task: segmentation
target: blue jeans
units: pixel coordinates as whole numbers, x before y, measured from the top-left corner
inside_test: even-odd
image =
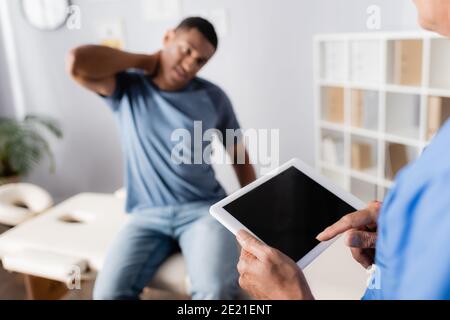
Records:
[[[239,291],[237,267],[238,251],[237,243],[233,235],[214,219],[209,213],[209,207],[214,203],[210,202],[196,202],[188,204],[156,208],[136,213],[132,213],[130,219],[117,236],[110,247],[102,269],[97,278],[94,289],[94,299],[138,299],[143,289],[150,281],[159,267],[167,257],[171,255],[177,247],[177,241],[186,262],[191,285],[191,294],[193,299],[235,299]]]

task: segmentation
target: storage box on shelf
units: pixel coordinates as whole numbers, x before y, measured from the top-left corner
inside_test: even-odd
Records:
[[[427,127],[426,138],[429,140],[436,134],[439,129],[450,117],[450,98],[446,97],[442,97],[430,96],[428,99],[427,122]]]
[[[407,86],[420,86],[422,82],[423,41],[420,38],[419,40],[413,39],[409,39],[405,40],[392,40],[388,41],[387,48],[388,52],[387,61],[388,70],[387,68],[388,83]]]
[[[343,124],[344,122],[344,89],[339,87],[322,87],[322,99],[323,103],[322,104],[323,108],[322,112],[324,120],[334,123],[338,123]]]
[[[351,125],[354,127],[368,129],[373,130],[377,130],[378,126],[378,117],[379,101],[378,92],[371,90],[351,89]]]
[[[373,139],[356,136],[352,134],[351,139],[351,167],[352,171],[356,171],[362,174],[377,177],[377,141]]]
[[[392,186],[396,175],[403,167],[418,157],[439,129],[450,116],[450,65],[447,60],[450,55],[450,40],[431,33],[421,32],[403,32],[399,33],[375,33],[318,35],[314,40],[315,44],[316,142],[319,146],[316,150],[317,167],[324,174],[363,200],[371,200],[375,197],[382,200]]]
[[[386,149],[385,176],[388,181],[394,180],[399,171],[405,167],[409,163],[417,158],[419,154],[418,149],[414,147],[396,143],[390,142],[386,142]]]
[[[344,138],[342,133],[331,130],[324,129],[322,132],[322,161],[330,166],[340,167],[344,167]]]

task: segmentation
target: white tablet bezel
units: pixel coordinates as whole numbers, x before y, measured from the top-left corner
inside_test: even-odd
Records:
[[[236,235],[239,230],[243,229],[249,232],[256,237],[254,233],[242,224],[234,217],[223,208],[223,207],[262,184],[291,167],[295,167],[296,168],[307,176],[312,179],[350,205],[358,210],[360,210],[366,207],[365,203],[339,186],[330,181],[305,163],[298,159],[293,159],[288,162],[258,179],[213,205],[210,209],[210,214],[235,235]],[[307,266],[328,247],[339,237],[337,237],[328,241],[321,242],[297,262],[298,266],[303,269]],[[261,238],[260,240],[264,242]]]

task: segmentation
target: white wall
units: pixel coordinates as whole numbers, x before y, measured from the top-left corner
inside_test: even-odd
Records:
[[[2,31],[2,27],[0,24],[0,68],[1,72],[0,77],[0,117],[14,117],[15,115],[13,101],[11,94],[11,89],[10,84],[8,80],[8,75],[6,55],[4,46],[3,41]]]
[[[313,165],[314,157],[312,58],[312,36],[317,33],[366,31],[366,8],[372,4],[379,4],[382,10],[382,30],[408,30],[417,28],[414,6],[410,0],[190,0],[183,0],[184,14],[192,14],[215,8],[227,8],[230,19],[229,33],[221,42],[219,52],[201,75],[221,85],[230,95],[241,123],[246,128],[271,128],[280,129],[280,140],[281,163],[297,156]],[[20,1],[8,0],[12,8],[11,13],[18,47],[20,66],[26,97],[27,111],[53,115],[61,121],[65,134],[64,140],[54,144],[57,160],[57,173],[50,176],[44,162],[29,179],[47,188],[59,199],[84,191],[111,192],[122,184],[121,153],[113,117],[99,98],[75,85],[64,72],[64,56],[69,49],[75,46],[96,41],[94,26],[99,20],[121,17],[126,21],[127,50],[147,52],[158,49],[164,30],[173,23],[150,23],[142,20],[139,0],[105,0],[101,1],[85,0],[73,1],[82,8],[82,29],[78,31],[63,29],[53,32],[40,32],[30,27],[23,19],[20,10]],[[228,174],[230,169],[221,168],[219,175],[229,190],[236,188],[236,181]],[[4,91],[0,91],[0,106],[4,98]],[[6,80],[3,71],[0,76],[1,84]]]

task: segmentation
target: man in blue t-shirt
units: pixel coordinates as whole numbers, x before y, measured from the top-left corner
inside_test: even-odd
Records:
[[[210,205],[226,196],[224,189],[216,179],[210,160],[212,135],[219,137],[232,155],[233,167],[242,186],[254,181],[255,175],[244,146],[240,141],[239,124],[227,95],[217,86],[195,76],[212,57],[217,50],[218,40],[214,28],[208,21],[197,17],[184,19],[177,28],[166,33],[162,50],[151,55],[129,53],[107,47],[87,45],[76,48],[69,53],[68,62],[69,72],[78,83],[101,96],[115,115],[119,128],[125,159],[125,175],[127,195],[126,210],[131,213],[129,221],[119,233],[110,248],[94,289],[94,299],[136,299],[165,259],[179,247],[185,258],[190,279],[192,298],[197,299],[232,299],[238,291],[236,265],[238,257],[236,242],[233,236],[208,214]]]
[[[320,234],[318,240],[325,241],[347,231],[347,244],[350,248],[353,256],[365,269],[375,263],[375,271],[363,298],[367,300],[380,299],[450,299],[450,251],[447,246],[450,240],[450,121],[448,120],[419,158],[402,171],[396,178],[395,184],[383,203],[371,202],[366,209],[349,214]],[[270,299],[314,299],[302,272],[292,260],[277,250],[263,244],[246,232],[240,231],[237,237],[243,248],[238,266],[240,274],[239,284],[254,297]],[[420,23],[425,28],[450,37],[450,0],[414,0],[419,10]]]

